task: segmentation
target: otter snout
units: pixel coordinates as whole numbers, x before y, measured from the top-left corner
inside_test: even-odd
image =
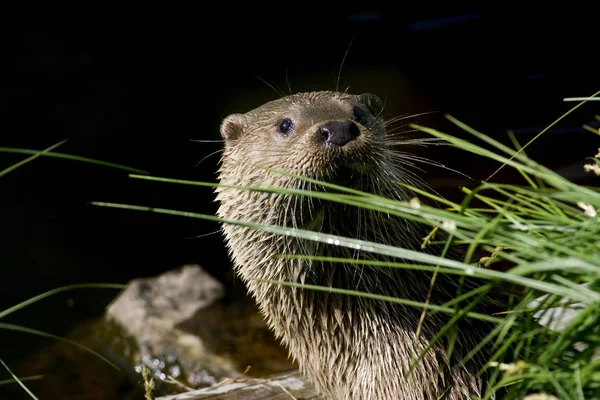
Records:
[[[359,137],[361,134],[359,127],[352,121],[332,121],[322,125],[316,130],[315,135],[317,142],[329,147],[342,147]]]

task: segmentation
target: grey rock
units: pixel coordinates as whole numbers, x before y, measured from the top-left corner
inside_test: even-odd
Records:
[[[173,331],[176,325],[192,317],[194,313],[218,300],[224,296],[225,292],[223,285],[197,265],[185,265],[179,269],[170,271],[154,278],[141,278],[130,282],[129,287],[118,296],[107,309],[107,318],[121,325],[128,334],[135,337],[141,343],[154,343],[158,340],[162,340],[165,333]]]
[[[271,334],[253,302],[246,298],[233,298],[227,295],[223,285],[197,265],[186,265],[156,277],[135,279],[112,303],[107,309],[106,322],[115,327],[111,346],[113,354],[122,354],[121,358],[134,367],[138,379],[144,365],[149,370],[157,385],[156,395],[210,386],[226,378],[234,378],[243,376],[249,365],[251,374],[264,375],[288,371],[294,368],[285,351]]]

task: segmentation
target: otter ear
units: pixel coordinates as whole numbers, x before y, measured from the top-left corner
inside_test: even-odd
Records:
[[[240,113],[236,113],[228,116],[222,121],[220,128],[220,132],[222,136],[226,142],[236,141],[241,135],[247,124],[247,119],[245,115]]]
[[[373,94],[369,93],[365,93],[356,96],[359,102],[366,106],[373,115],[377,117],[380,115],[384,108],[384,104],[381,99],[377,96]]]

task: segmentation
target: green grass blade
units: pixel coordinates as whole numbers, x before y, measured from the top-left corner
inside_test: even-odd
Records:
[[[525,154],[521,154],[517,151],[482,133],[455,118],[450,115],[446,114],[444,117],[466,132],[487,143],[493,146],[499,150],[503,152],[521,162],[530,166],[534,167],[539,165],[532,160],[528,158]]]
[[[0,152],[23,154],[33,154],[33,156],[17,164],[19,164],[28,162],[40,156],[43,156],[70,160],[89,163],[107,167],[114,168],[143,175],[149,174],[149,172],[144,170],[118,164],[103,161],[85,157],[67,154],[51,152],[51,150],[67,141],[65,140],[45,150],[40,151],[36,150],[20,148],[16,148],[0,147]],[[0,172],[0,176],[3,176],[2,172]]]
[[[25,385],[22,381],[22,380],[17,377],[11,370],[5,362],[0,358],[0,362],[12,377],[24,390],[32,399],[38,400],[38,399]]]
[[[561,121],[588,101],[589,100],[584,100],[573,107],[549,125],[528,142],[520,149],[520,151],[516,152],[514,156],[511,156],[511,159],[519,154],[518,153],[523,150],[536,140],[542,135]],[[489,180],[492,177],[504,167],[504,164],[493,173],[485,180]],[[600,90],[589,97],[594,98],[600,95]]]
[[[545,293],[553,293],[581,301],[590,301],[589,296],[583,296],[579,291],[551,283],[492,270],[475,267],[456,261],[435,256],[417,251],[362,240],[315,232],[307,230],[287,228],[278,226],[246,222],[240,220],[220,218],[213,215],[174,210],[141,206],[102,202],[91,202],[90,204],[97,206],[116,208],[148,212],[200,219],[243,226],[250,228],[283,235],[306,239],[323,243],[333,244],[364,251],[423,263],[443,266],[467,271],[469,275],[492,280],[502,280],[541,291]],[[516,238],[521,241],[531,242],[527,236],[521,235]],[[591,301],[600,300],[600,293],[595,293]]]
[[[586,262],[581,259],[573,257],[568,257],[566,258],[560,258],[527,263],[527,264],[515,267],[510,270],[511,273],[522,276],[543,272],[558,271],[573,270],[574,272],[585,273],[596,275],[600,275],[600,267]],[[590,299],[596,298],[596,292],[580,286],[578,286],[578,290],[582,293],[585,293],[590,296]]]
[[[469,315],[471,311],[481,300],[484,294],[479,294],[479,297],[474,299],[466,306],[459,309],[460,310],[455,309],[451,319],[441,328],[423,349],[418,356],[413,359],[409,368],[409,372],[412,372],[417,365],[434,346],[447,335],[448,331],[454,327],[455,327],[459,320]],[[451,356],[449,352],[448,356]]]
[[[399,268],[413,270],[432,272],[438,271],[440,273],[464,276],[469,274],[462,270],[447,268],[443,268],[438,266],[409,263],[401,263],[397,262],[363,259],[343,258],[324,256],[302,255],[293,255],[281,254],[276,257],[281,258],[300,260],[307,260],[323,262],[337,263],[341,263],[350,265],[389,268]]]
[[[30,381],[36,380],[43,379],[43,375],[35,375],[33,376],[19,377],[19,379],[21,382]],[[14,379],[10,379],[6,380],[0,380],[0,385],[10,384],[15,383],[17,383],[18,382]]]
[[[14,306],[8,308],[0,312],[0,319],[1,319],[14,312],[25,307],[41,300],[45,298],[59,293],[71,290],[87,288],[102,289],[125,289],[128,285],[118,284],[75,284],[71,285],[62,287],[45,292],[39,295],[33,297]]]
[[[67,142],[67,140],[64,140],[51,146],[44,150],[40,151],[34,152],[32,156],[27,158],[8,167],[1,171],[0,172],[0,177],[1,177],[32,161],[39,157],[39,156],[48,154],[52,150]],[[0,152],[1,150],[4,148],[0,148]]]
[[[34,335],[50,338],[65,342],[77,347],[99,358],[115,369],[121,371],[119,367],[102,355],[86,346],[72,340],[55,335],[45,332],[34,329],[12,324],[4,323],[0,322],[0,329],[3,329],[28,333]]]
[[[403,183],[400,183],[400,185],[408,189],[416,194],[429,198],[440,204],[443,204],[457,211],[461,209],[460,205],[455,203],[436,195],[421,189],[414,186]],[[468,212],[470,210],[464,210]]]
[[[509,159],[475,144],[469,142],[438,131],[434,129],[414,124],[411,124],[411,127],[440,138],[445,139],[457,147],[468,152],[494,160],[504,165],[508,165],[516,169],[520,168],[525,172],[533,176],[539,177],[551,185],[559,189],[564,190],[574,189],[584,193],[592,192],[590,190],[570,182],[561,176],[546,168],[536,166],[536,168],[518,162],[513,159]]]
[[[322,291],[324,292],[341,294],[366,298],[394,303],[417,308],[432,310],[449,314],[455,314],[456,310],[452,308],[440,306],[412,300],[358,291],[315,285],[303,284],[292,282],[288,282],[272,280],[265,280],[267,282],[278,285],[310,290]],[[472,312],[467,312],[464,316],[472,318],[494,323],[501,323],[503,319],[483,314]]]

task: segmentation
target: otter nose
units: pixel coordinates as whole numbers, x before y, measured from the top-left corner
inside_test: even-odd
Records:
[[[354,122],[350,121],[332,121],[320,126],[317,130],[315,135],[318,141],[327,145],[341,147],[360,136],[361,134],[360,130]]]

